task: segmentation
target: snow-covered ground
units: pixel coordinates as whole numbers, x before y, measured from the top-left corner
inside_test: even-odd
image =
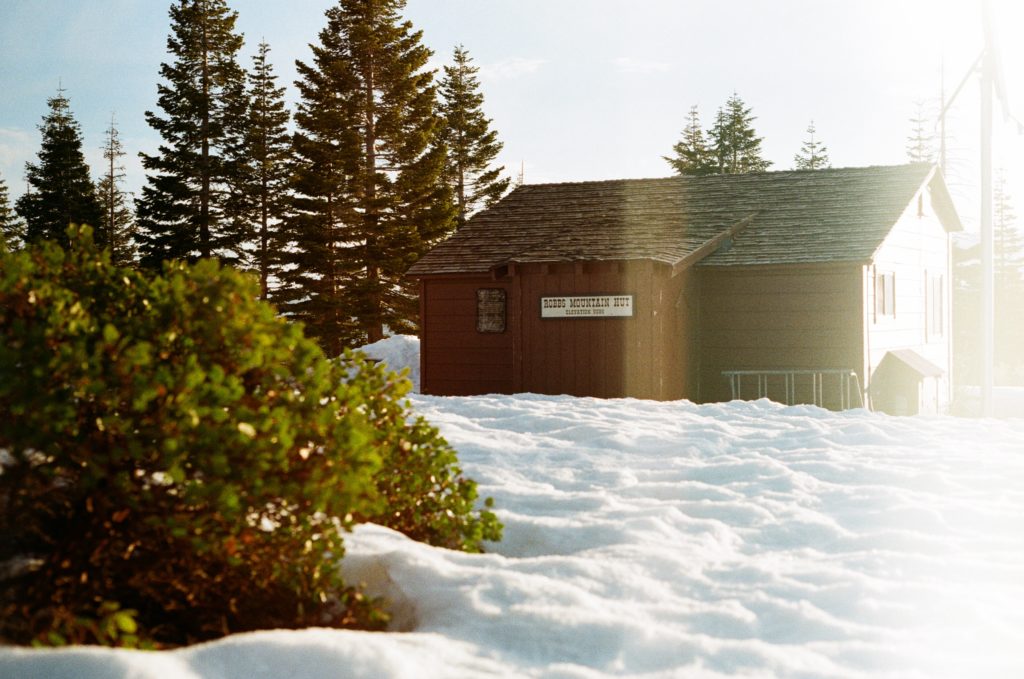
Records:
[[[406,368],[409,372],[408,376],[413,386],[413,391],[418,392],[420,387],[419,340],[416,336],[398,335],[361,347],[360,350],[369,358],[380,362],[396,372]]]
[[[103,679],[333,679],[345,677],[613,677],[1024,677],[1024,419],[896,418],[859,411],[833,413],[810,407],[785,407],[765,401],[707,405],[526,395],[446,398],[413,395],[413,409],[435,423],[458,451],[464,468],[496,502],[506,538],[479,556],[426,547],[378,526],[361,526],[347,540],[346,575],[393,601],[394,632],[378,634],[323,630],[249,633],[190,648],[152,653],[86,648],[55,650],[0,649],[0,677]],[[380,347],[376,357],[400,368],[396,341]]]

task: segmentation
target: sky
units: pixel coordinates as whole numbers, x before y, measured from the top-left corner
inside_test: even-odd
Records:
[[[499,160],[511,177],[521,174],[527,183],[664,176],[672,173],[663,158],[680,137],[690,106],[698,106],[705,128],[733,92],[751,107],[766,156],[777,170],[790,169],[812,120],[836,167],[902,163],[918,101],[932,116],[938,107],[943,80],[949,94],[967,73],[982,47],[981,3],[964,0],[732,0],[409,0],[404,13],[434,52],[433,68],[449,62],[454,45],[462,44],[479,68],[486,111],[505,146]],[[145,181],[137,153],[153,153],[161,140],[145,123],[144,111],[155,109],[159,66],[165,60],[170,0],[3,0],[0,11],[0,171],[14,199],[24,191],[24,163],[36,160],[47,99],[63,87],[83,132],[86,155],[95,175],[101,172],[104,131],[114,116],[126,148],[127,189],[138,192]],[[271,44],[271,63],[294,103],[295,59],[307,61],[332,0],[230,0],[246,42],[241,63],[247,66],[261,39]],[[972,75],[949,112],[949,182],[967,227],[977,224],[979,85]],[[1008,192],[1024,202],[1024,138],[996,111],[995,164],[1006,169]],[[1006,84],[1015,117],[1024,121],[1024,44],[1000,41]],[[998,34],[1018,35],[1024,22],[1024,7],[1012,0],[992,0]]]
[[[860,409],[836,413],[809,406],[784,406],[766,401],[709,404],[533,395],[457,397],[411,396],[411,409],[439,428],[504,525],[504,538],[477,555],[422,545],[381,526],[363,525],[345,537],[344,577],[391,602],[390,634],[317,629],[255,632],[170,651],[146,652],[79,647],[51,650],[0,647],[0,676],[24,679],[482,679],[607,679],[632,676],[648,679],[905,679],[1020,678],[1024,673],[1024,535],[1020,529],[1024,506],[1024,389],[1004,390],[1017,403],[1013,418],[893,417]],[[394,336],[365,350],[394,369],[418,366],[418,340]]]

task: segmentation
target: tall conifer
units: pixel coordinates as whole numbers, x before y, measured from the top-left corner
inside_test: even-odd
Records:
[[[448,188],[442,180],[445,161],[443,145],[438,142],[440,120],[432,71],[424,70],[431,53],[421,42],[421,34],[399,16],[405,0],[342,0],[327,12],[327,26],[320,32],[320,45],[313,45],[313,64],[298,63],[300,102],[296,117],[295,154],[296,217],[291,220],[292,266],[281,275],[287,286],[276,296],[285,312],[303,321],[331,354],[350,344],[382,339],[386,327],[394,332],[413,332],[418,306],[412,285],[403,274],[425,251],[453,228],[455,215]]]
[[[1024,385],[1024,356],[1020,349],[1024,344],[1024,236],[1017,227],[1018,221],[1011,195],[1007,192],[1004,171],[998,170],[993,185],[993,289],[995,313],[993,333],[996,383]],[[981,245],[977,243],[954,250],[953,321],[956,377],[966,384],[977,384],[981,376],[981,312],[982,308]]]
[[[1020,290],[1024,285],[1024,238],[1017,228],[1017,217],[1011,195],[1007,192],[1005,170],[1000,169],[997,173],[993,195],[993,231],[994,241],[993,253],[994,257],[993,270],[997,283],[1001,287],[1014,287]]]
[[[20,249],[24,238],[24,225],[17,217],[9,201],[8,187],[2,176],[0,176],[0,251],[12,251]]]
[[[925,103],[919,99],[915,104],[915,114],[909,119],[912,126],[911,134],[908,136],[906,149],[908,160],[912,162],[925,162],[930,163],[934,162],[935,156],[934,145],[935,135],[929,132],[929,121],[925,111]]]
[[[97,232],[96,242],[110,250],[112,262],[119,266],[128,266],[134,264],[137,257],[137,247],[135,243],[136,227],[135,215],[128,202],[126,194],[120,187],[125,175],[121,160],[125,154],[115,122],[112,115],[103,149],[103,155],[106,162],[103,175],[97,186],[97,193],[103,205],[103,217],[100,223],[102,228]]]
[[[280,245],[279,227],[287,215],[290,205],[290,186],[292,147],[287,127],[290,116],[284,102],[284,88],[276,87],[276,77],[268,57],[270,48],[266,42],[261,42],[249,73],[247,91],[248,109],[242,123],[238,146],[232,151],[237,172],[235,190],[229,211],[238,224],[237,230],[253,234],[249,240],[254,243],[251,264],[259,274],[261,285],[261,298],[267,299],[270,275],[278,268]]]
[[[213,256],[237,259],[241,238],[223,214],[232,175],[232,166],[225,158],[225,150],[236,142],[239,123],[244,115],[244,72],[235,59],[244,39],[234,31],[237,13],[229,9],[224,0],[181,0],[170,7],[171,32],[166,45],[173,62],[161,64],[160,74],[165,81],[158,85],[158,104],[164,116],[146,111],[147,122],[164,139],[156,155],[141,155],[148,181],[137,204],[140,229],[140,249],[144,266],[156,267],[164,259],[192,259]]]
[[[478,209],[492,205],[508,190],[511,178],[501,176],[504,166],[491,167],[503,146],[490,126],[492,121],[485,116],[482,109],[483,100],[477,75],[478,71],[467,51],[461,45],[454,48],[453,65],[444,67],[444,76],[440,82],[441,112],[444,119],[443,138],[447,152],[446,177],[453,190],[458,212],[457,220],[460,227]]]
[[[807,129],[808,139],[803,144],[799,153],[794,156],[795,169],[802,170],[811,170],[831,167],[827,149],[823,144],[815,139],[816,128],[812,119]]]
[[[717,168],[714,162],[706,141],[701,125],[697,106],[693,105],[690,110],[681,140],[673,146],[674,156],[663,156],[677,174],[684,175],[701,176],[715,173]]]
[[[69,102],[61,88],[56,96],[48,100],[49,111],[40,127],[42,141],[37,164],[26,163],[27,192],[19,198],[16,204],[16,211],[25,220],[25,242],[32,243],[45,239],[54,240],[62,244],[67,245],[67,227],[72,223],[86,224],[99,229],[102,213],[82,150],[82,141],[79,126],[71,114]]]
[[[756,118],[735,92],[724,106],[718,110],[714,124],[709,132],[710,144],[717,174],[731,174],[766,171],[772,163],[761,156],[761,144],[763,139],[757,136],[752,124]]]
[[[1024,237],[1017,228],[1017,217],[1010,194],[1006,190],[1005,171],[999,170],[995,181],[993,200],[993,251],[994,303],[997,310],[994,332],[994,350],[996,364],[1001,367],[1000,383],[1024,384],[1024,354],[1020,351],[1024,343]]]
[[[294,192],[293,211],[286,223],[286,235],[290,245],[281,251],[285,266],[281,273],[282,285],[272,291],[271,298],[288,316],[304,322],[307,330],[332,355],[337,355],[359,331],[346,294],[355,274],[356,263],[347,258],[343,247],[356,237],[351,224],[358,219],[351,195],[356,191],[358,120],[356,107],[350,102],[356,81],[348,68],[332,67],[332,62],[342,61],[345,48],[339,30],[329,27],[320,32],[320,45],[312,44],[313,65],[296,62],[300,80],[295,83],[301,97],[295,116],[298,131],[293,135],[294,169],[292,183]]]

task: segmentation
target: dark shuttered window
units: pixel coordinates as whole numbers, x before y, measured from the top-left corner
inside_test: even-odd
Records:
[[[499,288],[477,289],[477,318],[476,325],[478,333],[503,333],[506,329],[506,290]]]

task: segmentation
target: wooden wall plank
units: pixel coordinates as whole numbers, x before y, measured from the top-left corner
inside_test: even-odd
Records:
[[[457,279],[425,279],[421,281],[424,313],[421,329],[421,392],[430,394],[463,395],[472,393],[511,392],[513,384],[512,375],[512,334],[506,317],[506,330],[502,333],[479,333],[476,328],[477,290],[483,288],[504,288],[508,296],[509,282],[483,277],[475,279],[462,277]]]
[[[843,369],[862,370],[863,340],[861,297],[862,279],[861,267],[853,265],[828,267],[803,267],[790,270],[749,268],[743,270],[706,268],[702,270],[700,318],[700,400],[717,401],[731,398],[729,387],[721,373],[725,370],[811,369]]]

